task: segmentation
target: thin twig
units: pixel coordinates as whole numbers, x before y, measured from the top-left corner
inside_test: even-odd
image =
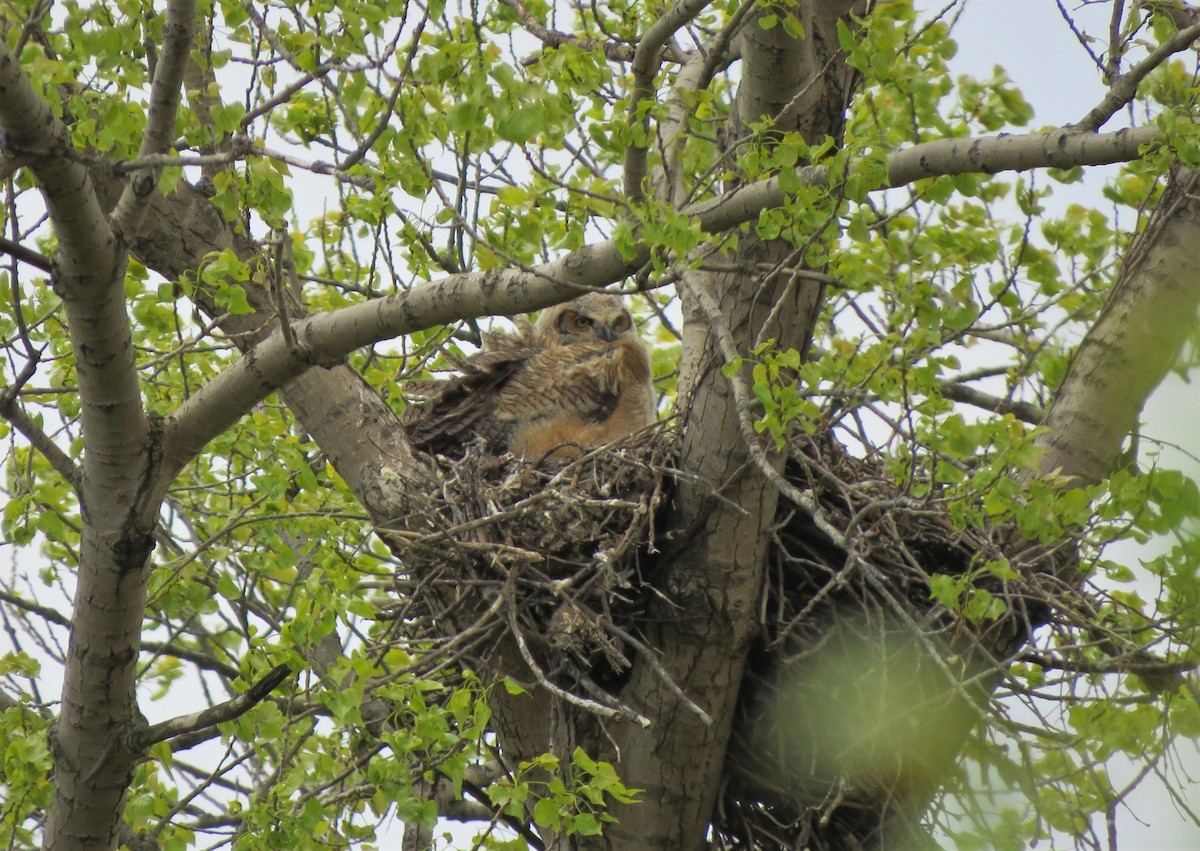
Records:
[[[647,662],[667,687],[689,711],[693,712],[705,725],[711,727],[714,723],[712,717],[687,696],[671,677],[658,660],[653,650],[608,619],[602,619],[601,624],[604,629],[630,644],[637,650],[639,656]]]
[[[33,266],[47,273],[53,273],[53,263],[48,257],[15,241],[0,236],[0,251],[20,261]]]
[[[651,726],[651,720],[622,704],[607,706],[571,693],[555,685],[551,682],[533,657],[516,618],[515,603],[510,595],[509,604],[509,621],[510,631],[517,643],[520,654],[540,685],[565,702],[591,713],[607,718],[621,717],[634,722],[643,728]]]

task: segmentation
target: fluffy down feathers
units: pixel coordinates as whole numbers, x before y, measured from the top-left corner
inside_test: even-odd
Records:
[[[444,454],[478,434],[496,447],[535,461],[551,455],[559,460],[619,438],[654,422],[656,405],[648,350],[636,333],[630,315],[615,295],[590,294],[543,312],[533,330],[526,325],[518,334],[489,334],[485,339],[485,350],[461,364],[462,375],[450,381],[414,416],[409,432],[415,444],[429,451]]]

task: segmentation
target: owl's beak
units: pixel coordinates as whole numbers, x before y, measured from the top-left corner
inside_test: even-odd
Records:
[[[596,335],[603,341],[608,342],[614,342],[617,338],[617,333],[614,328],[608,325],[598,323],[594,327]]]

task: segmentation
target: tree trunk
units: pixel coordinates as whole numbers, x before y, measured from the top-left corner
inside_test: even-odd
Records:
[[[746,358],[759,343],[773,338],[777,350],[807,350],[821,305],[821,288],[791,243],[765,241],[743,234],[731,263],[736,272],[687,274],[682,289],[685,315],[679,409],[682,414],[681,477],[668,521],[676,540],[656,568],[666,601],[657,603],[646,618],[645,643],[659,651],[668,676],[713,720],[709,724],[686,706],[651,667],[637,663],[620,696],[655,721],[648,729],[625,721],[606,731],[616,743],[621,777],[643,791],[641,804],[616,808],[619,821],[605,833],[608,849],[706,848],[706,835],[725,775],[726,753],[748,652],[761,625],[759,616],[779,492],[759,465],[764,462],[779,474],[784,457],[763,452],[754,460],[741,421],[750,400],[738,397],[722,370],[733,354]],[[803,38],[790,37],[779,27],[765,31],[753,15],[741,34],[743,76],[728,137],[735,148],[744,142],[749,126],[767,115],[774,123],[768,138],[797,130],[809,144],[841,136],[853,73],[837,57],[836,23],[855,3],[802,3]],[[750,382],[750,366],[743,366],[735,381]]]

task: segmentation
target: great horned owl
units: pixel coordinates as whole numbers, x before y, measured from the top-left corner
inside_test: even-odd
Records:
[[[474,432],[515,454],[535,461],[550,456],[561,459],[614,440],[654,422],[656,409],[648,348],[637,334],[630,313],[615,294],[591,293],[543,311],[535,325],[518,335],[492,334],[485,341],[485,350],[463,364],[463,375],[446,386],[410,431],[416,444],[436,452]]]
[[[541,312],[533,331],[540,351],[499,390],[496,413],[498,422],[513,424],[507,447],[512,453],[538,459],[561,444],[584,449],[598,446],[626,435],[655,421],[655,401],[648,349],[637,333],[630,314],[617,296],[600,293],[591,293]]]

